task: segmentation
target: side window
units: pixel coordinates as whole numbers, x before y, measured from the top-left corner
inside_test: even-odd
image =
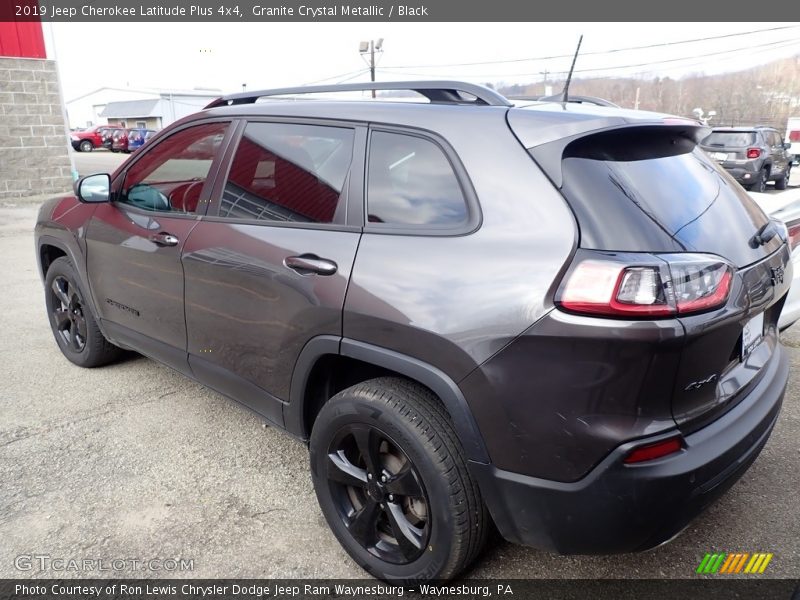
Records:
[[[117,201],[147,210],[185,214],[195,214],[198,210],[200,194],[209,173],[212,162],[221,144],[229,123],[207,123],[179,131],[147,151],[126,173],[122,190],[117,196]]]
[[[262,123],[254,122],[247,125],[233,159],[221,202],[219,216],[227,218],[306,223],[344,223],[343,189],[352,159],[355,130],[347,128],[280,123]]]
[[[464,196],[452,166],[441,148],[432,141],[417,136],[376,131],[371,134],[367,192],[367,213],[369,222],[378,223],[444,227],[453,227],[467,222],[468,212]]]

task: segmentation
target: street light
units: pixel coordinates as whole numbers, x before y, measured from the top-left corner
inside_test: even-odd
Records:
[[[375,52],[382,52],[382,48],[384,40],[382,37],[377,40],[361,41],[359,45],[359,51],[362,56],[369,54],[368,64],[370,71],[370,78],[373,83],[375,80]],[[375,98],[376,94],[375,90],[372,90],[372,97]]]

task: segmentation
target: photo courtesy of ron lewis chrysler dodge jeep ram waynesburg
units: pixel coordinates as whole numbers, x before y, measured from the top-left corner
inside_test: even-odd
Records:
[[[160,132],[113,173],[83,177],[72,195],[45,202],[36,224],[36,247],[53,335],[65,357],[79,366],[96,367],[113,362],[126,348],[153,358],[243,404],[309,445],[311,474],[319,505],[334,534],[355,561],[375,577],[408,582],[454,578],[479,555],[492,526],[510,541],[570,555],[642,551],[669,540],[736,481],[757,457],[776,423],[788,377],[788,361],[776,328],[793,274],[786,226],[767,217],[737,182],[697,145],[709,132],[695,121],[646,112],[558,101],[512,103],[491,89],[459,82],[404,82],[273,90],[229,95]],[[269,100],[263,97],[366,89],[415,91],[425,102]]]

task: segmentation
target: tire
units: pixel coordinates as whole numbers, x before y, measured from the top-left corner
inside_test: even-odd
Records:
[[[66,358],[76,365],[89,368],[106,365],[116,360],[123,354],[123,350],[107,341],[98,327],[90,306],[85,300],[86,296],[81,289],[77,275],[69,259],[64,256],[52,261],[45,278],[45,291],[47,312],[53,334],[60,349]]]
[[[80,142],[79,147],[79,151],[84,152],[91,152],[94,148],[93,143],[89,140],[84,140]]]
[[[775,181],[775,188],[778,190],[783,190],[787,189],[789,183],[790,177],[791,165],[787,165],[786,171],[783,176]]]
[[[310,441],[310,458],[313,483],[322,512],[338,540],[356,563],[377,578],[406,583],[453,578],[469,566],[485,545],[491,522],[477,485],[468,472],[467,461],[447,413],[436,397],[425,388],[400,378],[383,377],[358,384],[337,394],[324,405],[315,422]]]
[[[748,190],[760,193],[764,193],[766,190],[768,176],[768,172],[764,167],[759,171],[757,181],[751,185],[747,188]]]

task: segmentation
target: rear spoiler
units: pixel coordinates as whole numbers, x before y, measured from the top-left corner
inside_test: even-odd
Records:
[[[599,129],[592,129],[557,139],[528,149],[531,156],[547,175],[556,187],[560,188],[563,182],[562,169],[562,160],[566,151],[571,144],[578,143],[585,147],[591,143],[591,138],[597,138],[598,143],[607,143],[612,142],[615,135],[624,136],[633,134],[659,136],[659,134],[684,139],[684,146],[693,147],[708,135],[711,129],[693,120],[673,119],[666,119],[661,122],[655,123],[643,123],[616,125]],[[665,144],[653,144],[654,155],[664,151]],[[624,154],[624,142],[620,140],[621,145],[617,145],[618,149],[622,148]]]

